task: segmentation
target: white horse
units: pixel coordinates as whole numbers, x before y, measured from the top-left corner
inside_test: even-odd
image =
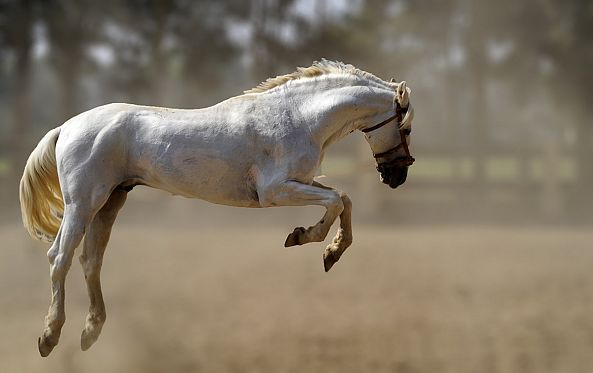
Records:
[[[382,181],[394,189],[405,181],[408,167],[413,161],[408,149],[408,138],[413,115],[406,83],[386,82],[371,74],[342,63],[323,60],[291,74],[269,79],[253,89],[208,108],[193,110],[140,106],[118,103],[101,106],[80,114],[47,133],[30,155],[20,185],[20,200],[24,225],[33,237],[54,241],[47,254],[50,264],[52,295],[43,333],[38,342],[40,354],[46,357],[57,344],[65,318],[64,303],[64,282],[76,248],[84,238],[84,245],[80,260],[87,283],[90,305],[81,339],[81,348],[86,350],[97,340],[106,317],[100,282],[100,272],[103,256],[116,215],[125,202],[127,193],[136,185],[145,185],[184,196],[232,206],[254,207],[321,205],[327,210],[318,223],[308,228],[298,227],[286,238],[285,247],[323,241],[335,220],[340,216],[340,229],[323,254],[325,270],[329,270],[351,243],[351,202],[345,193],[318,183],[314,179],[327,147],[355,130],[362,130],[376,158]]]

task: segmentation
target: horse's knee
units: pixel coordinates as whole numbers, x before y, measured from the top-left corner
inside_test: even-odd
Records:
[[[340,192],[340,196],[343,204],[344,206],[344,210],[350,210],[352,207],[352,202],[349,196],[343,192]]]
[[[344,209],[345,207],[342,199],[338,193],[336,193],[329,197],[328,203],[328,208],[330,208],[335,209],[336,213],[336,215],[340,215]]]

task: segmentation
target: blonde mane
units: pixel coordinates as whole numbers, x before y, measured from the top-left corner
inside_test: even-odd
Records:
[[[371,81],[375,82],[387,87],[394,88],[391,84],[368,72],[359,69],[350,64],[346,64],[342,62],[323,59],[320,61],[316,61],[309,67],[298,67],[296,71],[292,73],[269,78],[265,81],[261,83],[254,88],[244,91],[245,94],[254,93],[262,93],[284,84],[289,81],[304,78],[310,78],[334,73],[352,75],[364,78]]]

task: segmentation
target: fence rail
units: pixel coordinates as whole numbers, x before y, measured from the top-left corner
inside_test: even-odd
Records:
[[[410,169],[404,192],[392,193],[377,181],[377,174],[373,168],[373,161],[369,157],[368,145],[358,152],[340,153],[327,160],[328,167],[324,171],[349,187],[353,194],[364,197],[363,215],[371,215],[377,211],[395,206],[409,210],[423,209],[427,212],[464,208],[472,215],[486,215],[511,213],[529,218],[555,220],[565,219],[575,205],[575,191],[580,182],[578,172],[576,153],[571,147],[562,147],[557,144],[541,147],[486,146],[482,147],[475,146],[453,147],[448,146],[418,147],[412,151],[417,160]]]

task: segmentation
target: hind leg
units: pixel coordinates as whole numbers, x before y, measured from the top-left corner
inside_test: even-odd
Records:
[[[65,292],[64,286],[66,275],[70,267],[74,251],[81,241],[85,231],[85,227],[90,219],[88,210],[80,209],[79,206],[67,205],[65,209],[62,223],[56,239],[47,254],[50,264],[51,289],[52,293],[51,301],[47,315],[45,319],[45,328],[38,342],[39,351],[42,357],[48,356],[59,340],[61,329],[65,321],[65,312],[64,308]]]
[[[111,195],[108,200],[95,216],[85,236],[83,251],[79,259],[83,269],[90,301],[90,305],[84,329],[81,336],[81,347],[84,352],[97,340],[100,334],[106,318],[105,307],[102,294],[100,279],[100,274],[104,252],[110,237],[112,227],[118,213],[126,201],[127,195],[126,191],[117,189]]]
[[[104,186],[93,189],[72,183],[64,182],[63,186],[69,185],[77,187],[67,188],[63,190],[65,204],[62,222],[55,241],[47,254],[50,264],[51,287],[52,295],[48,313],[45,319],[45,328],[38,342],[39,351],[42,357],[47,356],[58,343],[62,327],[65,321],[65,311],[64,307],[65,295],[65,279],[71,264],[75,248],[80,244],[87,228],[98,209],[103,205],[109,195],[105,191]],[[85,180],[81,178],[77,180]]]

